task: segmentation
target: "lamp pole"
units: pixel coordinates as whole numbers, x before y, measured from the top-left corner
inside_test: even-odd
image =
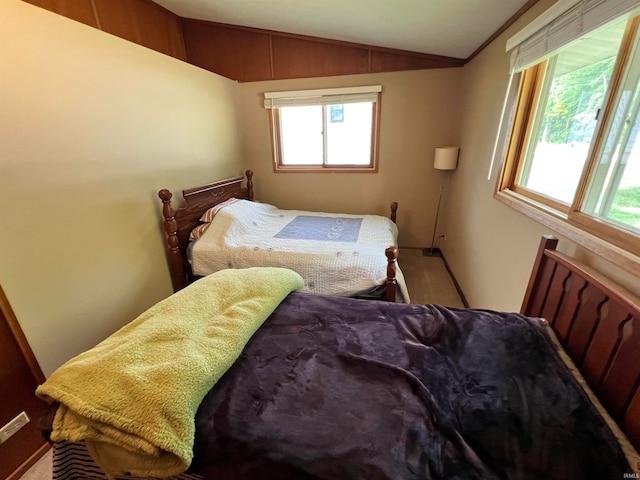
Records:
[[[434,160],[434,169],[442,171],[451,171],[456,169],[459,155],[459,147],[449,146],[436,148]],[[446,178],[441,180],[440,190],[439,192],[436,211],[431,244],[429,249],[424,251],[425,255],[430,256],[437,256],[434,252],[437,235],[437,228],[442,199],[445,186]]]
[[[441,183],[438,199],[434,224],[431,245],[429,251],[429,256],[434,256],[434,250],[436,237],[439,214],[444,187],[444,183],[445,182]]]

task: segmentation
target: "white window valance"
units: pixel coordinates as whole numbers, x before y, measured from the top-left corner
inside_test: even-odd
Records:
[[[264,107],[268,109],[295,106],[325,105],[368,102],[376,102],[378,99],[378,95],[382,90],[382,86],[377,85],[373,86],[366,86],[323,89],[276,92],[268,92],[264,93]]]
[[[506,51],[511,51],[511,72],[521,71],[542,60],[565,45],[617,18],[632,12],[640,7],[640,0],[560,0],[530,24],[507,41]]]

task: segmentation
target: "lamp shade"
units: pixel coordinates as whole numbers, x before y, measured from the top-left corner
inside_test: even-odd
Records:
[[[459,147],[451,146],[446,146],[442,147],[437,147],[435,153],[434,164],[434,168],[441,170],[453,170],[457,168],[457,164],[459,151]]]

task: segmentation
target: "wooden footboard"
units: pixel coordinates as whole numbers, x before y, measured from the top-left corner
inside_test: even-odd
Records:
[[[555,250],[558,240],[547,236],[542,239],[524,299],[521,311],[525,315],[545,318],[550,324],[564,349],[579,369],[603,405],[636,447],[640,450],[640,299],[590,268]]]
[[[397,246],[390,246],[384,251],[387,259],[387,273],[385,293],[385,300],[391,302],[395,302],[396,300],[397,279],[396,278],[397,260],[399,253]]]
[[[201,223],[199,219],[206,210],[232,197],[253,201],[254,197],[253,182],[253,174],[252,170],[246,170],[246,188],[241,187],[244,177],[240,176],[185,190],[182,193],[185,203],[183,207],[173,210],[172,203],[173,193],[167,189],[162,189],[157,193],[163,204],[162,210],[163,224],[166,235],[167,259],[174,293],[180,290],[196,279],[187,258],[187,250],[190,232]],[[387,277],[385,287],[385,301],[395,301],[397,284],[396,273],[398,253],[398,247],[392,246],[385,250],[387,261]],[[390,205],[390,218],[395,224],[397,215],[398,203],[393,201]]]

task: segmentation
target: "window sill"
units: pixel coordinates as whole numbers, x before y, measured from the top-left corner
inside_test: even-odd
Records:
[[[337,167],[333,168],[329,167],[324,168],[320,167],[303,167],[289,166],[285,167],[281,166],[276,166],[274,169],[274,173],[377,173],[377,168],[371,167],[364,167],[360,168],[356,167]]]
[[[640,257],[583,230],[569,223],[565,216],[534,203],[525,197],[509,190],[495,192],[494,198],[504,204],[562,235],[570,240],[630,273],[640,276]]]

